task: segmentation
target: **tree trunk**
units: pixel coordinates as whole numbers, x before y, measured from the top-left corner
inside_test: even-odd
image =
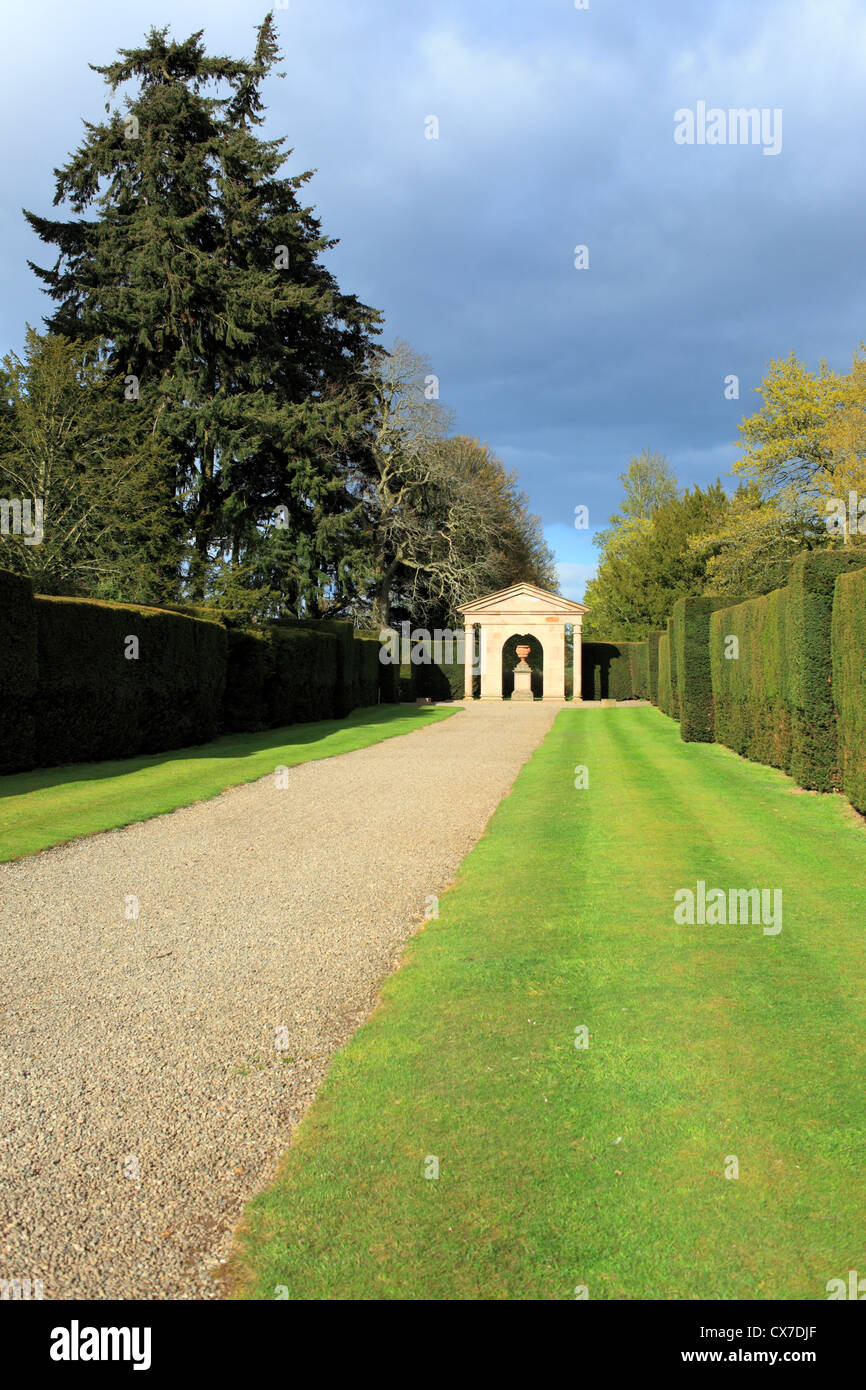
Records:
[[[397,567],[397,561],[393,562],[382,570],[380,566],[385,564],[383,559],[378,567],[381,575],[375,586],[372,615],[373,627],[383,628],[390,625],[391,603],[391,587]]]
[[[202,476],[195,522],[195,555],[193,563],[192,584],[192,594],[195,602],[201,603],[205,596],[205,586],[209,554],[209,548],[213,530],[215,493],[214,480],[215,460],[213,446],[206,446],[201,453]]]

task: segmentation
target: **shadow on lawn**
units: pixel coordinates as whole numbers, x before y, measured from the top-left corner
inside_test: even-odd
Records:
[[[347,732],[374,724],[410,721],[421,722],[437,707],[433,706],[380,706],[355,711],[343,719],[332,719],[247,733],[231,733],[205,744],[139,755],[129,758],[38,769],[0,777],[0,799],[75,782],[82,782],[124,775],[176,761],[222,758],[239,758],[284,745],[303,746],[317,743],[337,732]]]

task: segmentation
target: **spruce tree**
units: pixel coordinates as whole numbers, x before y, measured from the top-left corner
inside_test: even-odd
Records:
[[[363,380],[375,352],[378,313],[343,292],[320,258],[332,244],[301,194],[312,173],[285,176],[285,140],[264,140],[262,85],[280,58],[271,14],[260,25],[252,60],[208,56],[199,31],[181,43],[170,40],[167,28],[151,30],[143,47],[120,51],[116,61],[96,68],[114,96],[129,85],[124,111],[107,101],[105,122],[85,124],[84,142],[56,176],[55,206],[65,203],[75,216],[61,221],[24,213],[41,240],[59,249],[53,268],[32,267],[58,306],[47,325],[70,338],[103,340],[119,395],[143,415],[166,452],[165,489],[181,508],[187,525],[189,586],[196,599],[208,592],[215,564],[240,569],[267,519],[279,510],[294,554],[291,607],[314,611],[322,591],[359,546],[346,472],[367,420]]]

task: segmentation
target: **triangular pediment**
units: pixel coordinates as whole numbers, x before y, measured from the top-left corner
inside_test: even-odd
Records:
[[[465,617],[470,618],[499,614],[544,615],[581,615],[589,611],[587,606],[527,583],[523,582],[458,607],[457,611]]]

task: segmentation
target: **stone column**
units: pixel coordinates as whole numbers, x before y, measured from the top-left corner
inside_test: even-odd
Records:
[[[481,700],[502,700],[502,648],[505,639],[499,630],[483,623],[480,626],[480,641],[482,645],[481,676]]]
[[[544,700],[562,702],[565,697],[565,668],[564,627],[558,622],[544,633]]]
[[[465,659],[464,672],[464,698],[468,700],[473,698],[474,637],[474,626],[470,623],[465,623],[465,640],[464,655]]]
[[[582,701],[582,615],[576,617],[573,626],[573,699],[575,703]]]

